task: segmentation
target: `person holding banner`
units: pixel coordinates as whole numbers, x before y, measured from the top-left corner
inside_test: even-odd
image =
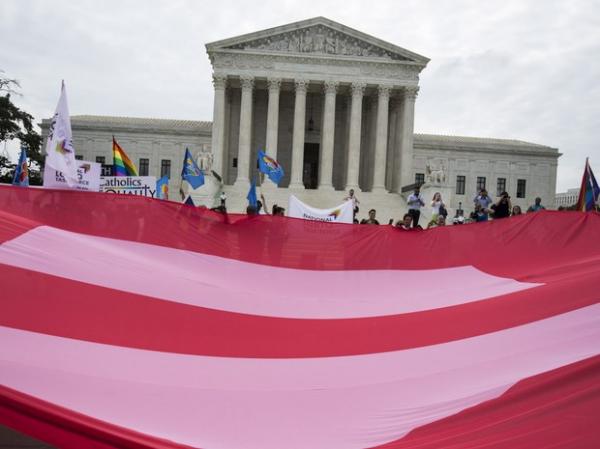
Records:
[[[380,224],[377,219],[376,221],[375,215],[376,217],[376,211],[375,209],[371,209],[369,212],[369,217],[368,219],[364,219],[359,223],[361,224],[365,224],[378,225]]]
[[[403,220],[396,223],[396,227],[405,230],[409,230],[414,229],[416,228],[411,228],[411,225],[413,221],[413,215],[409,213],[407,213],[403,216]]]
[[[285,208],[281,207],[276,204],[274,204],[272,210],[272,215],[275,216],[285,216]]]
[[[353,220],[356,220],[356,215],[359,211],[359,209],[358,205],[360,202],[355,195],[354,189],[350,189],[349,191],[349,195],[345,198],[344,197],[344,201],[352,201],[353,215]]]

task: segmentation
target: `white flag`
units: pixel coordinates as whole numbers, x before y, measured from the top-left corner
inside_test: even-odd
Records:
[[[52,168],[62,173],[69,186],[75,186],[77,181],[77,166],[75,156],[75,152],[72,143],[72,134],[65,86],[63,81],[59,100],[49,130],[46,148],[47,157],[45,162]]]

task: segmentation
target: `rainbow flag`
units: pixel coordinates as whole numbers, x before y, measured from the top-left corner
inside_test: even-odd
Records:
[[[586,158],[586,162],[580,190],[579,197],[576,207],[576,210],[581,211],[589,211],[594,210],[596,204],[597,204],[600,193],[600,188],[590,167],[588,158]]]
[[[125,152],[119,145],[113,135],[113,154],[114,176],[138,176],[138,171],[134,164]]]

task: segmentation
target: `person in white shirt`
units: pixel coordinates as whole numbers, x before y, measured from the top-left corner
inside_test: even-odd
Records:
[[[358,204],[360,203],[356,196],[355,196],[353,188],[349,190],[349,194],[345,199],[344,197],[344,201],[352,201],[353,211],[353,219],[355,219],[357,214],[359,210]]]
[[[432,210],[432,214],[431,223],[437,223],[437,218],[440,214],[445,217],[447,216],[447,211],[440,192],[436,192],[433,197],[431,204]]]
[[[425,205],[422,195],[420,193],[420,189],[421,188],[417,187],[414,189],[414,193],[409,196],[407,201],[408,205],[408,212],[412,217],[412,226],[417,228],[420,215],[420,208]]]

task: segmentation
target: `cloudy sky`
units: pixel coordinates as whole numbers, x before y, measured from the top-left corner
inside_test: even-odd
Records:
[[[431,62],[422,73],[415,122],[415,132],[519,139],[556,147],[564,154],[559,161],[557,191],[579,186],[585,156],[590,156],[592,165],[600,175],[600,0],[569,0],[405,0],[349,1],[324,0],[200,1],[172,0],[66,1],[0,0],[0,70],[21,82],[23,95],[15,101],[39,120],[52,116],[58,98],[60,79],[66,80],[71,114],[81,114],[212,120],[213,95],[210,64],[203,44],[217,40],[317,16],[326,17],[431,58]]]

